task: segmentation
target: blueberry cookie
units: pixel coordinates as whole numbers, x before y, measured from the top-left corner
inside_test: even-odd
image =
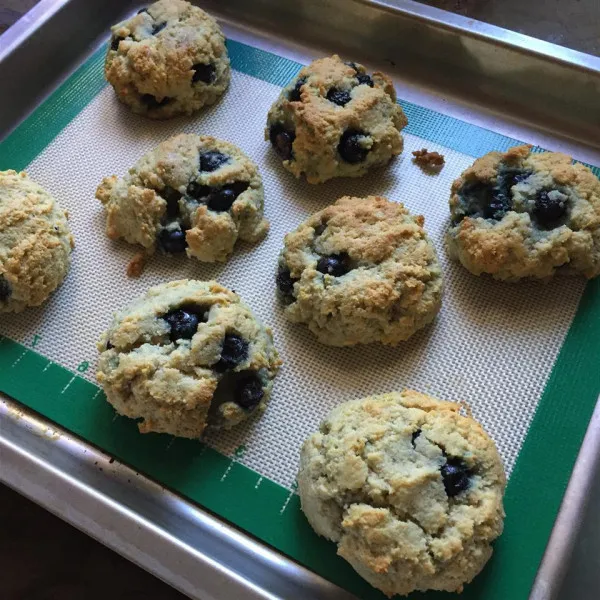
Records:
[[[549,278],[558,272],[583,274],[587,279],[600,275],[600,180],[584,165],[572,164],[571,157],[555,152],[533,153],[528,145],[510,148],[506,153],[492,152],[480,158],[453,183],[450,201],[451,223],[447,238],[448,251],[451,257],[458,260],[473,274],[489,273],[496,279],[515,281],[525,278]]]
[[[190,114],[206,105],[212,104],[225,92],[230,80],[230,66],[224,36],[215,19],[199,8],[183,0],[161,0],[140,11],[133,17],[112,27],[112,36],[105,61],[105,76],[114,89],[119,100],[131,108],[133,112],[157,119],[165,119],[181,114]]]
[[[301,453],[298,487],[303,511],[316,532],[337,544],[338,553],[368,582],[389,596],[433,589],[458,592],[480,572],[492,553],[491,542],[502,533],[504,514],[502,500],[505,487],[505,476],[500,457],[492,440],[477,422],[459,414],[460,406],[408,390],[348,402],[336,407],[322,423],[319,430],[304,443]]]
[[[262,180],[257,167],[240,149],[229,143],[210,137],[191,134],[182,134],[169,139],[141,158],[123,179],[114,176],[105,178],[96,191],[96,196],[105,207],[107,214],[106,232],[110,239],[124,238],[128,243],[139,244],[152,254],[156,247],[167,253],[183,253],[205,262],[224,261],[228,259],[238,238],[248,242],[257,242],[268,232],[268,223],[263,217],[264,194]]]
[[[357,63],[346,63],[335,55],[317,60],[303,68],[284,90],[269,111],[265,139],[269,140],[283,162],[283,166],[297,177],[304,173],[309,183],[320,183],[335,177],[356,177],[364,175],[370,168],[384,165],[402,151],[403,141],[400,131],[406,126],[407,120],[401,108],[396,102],[396,95],[391,79],[382,73],[367,74],[364,67]]]
[[[235,293],[215,282],[180,280],[153,287],[143,296],[115,316],[111,325],[97,344],[100,352],[97,377],[105,392],[108,400],[120,414],[141,420],[138,426],[142,433],[157,432],[188,438],[199,438],[207,425],[216,428],[230,428],[252,415],[264,412],[273,384],[273,380],[281,364],[273,344],[271,330],[265,327]]]
[[[423,216],[411,216],[404,206],[381,197],[370,196],[366,198],[342,197],[334,204],[313,215],[285,238],[285,247],[280,256],[277,283],[279,294],[285,305],[285,314],[292,322],[306,323],[321,343],[334,346],[346,346],[377,341],[391,346],[408,338],[419,329],[433,321],[441,306],[442,276],[434,248],[423,228]]]
[[[67,213],[59,207],[55,199],[45,190],[29,178],[25,172],[18,173],[14,170],[0,171],[0,312],[20,312],[27,307],[41,305],[63,281],[69,269],[73,240],[67,221]]]

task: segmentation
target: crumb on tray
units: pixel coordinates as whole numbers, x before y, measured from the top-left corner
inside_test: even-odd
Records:
[[[423,149],[414,151],[412,153],[414,157],[413,161],[422,168],[428,170],[440,170],[445,163],[444,156],[436,152],[430,152],[424,148]]]
[[[148,254],[142,251],[137,253],[130,262],[127,267],[127,275],[130,277],[135,278],[139,277],[142,273],[144,269],[148,259]]]

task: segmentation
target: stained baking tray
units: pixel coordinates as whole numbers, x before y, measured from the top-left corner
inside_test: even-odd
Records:
[[[118,444],[117,435],[131,436],[133,430],[120,420],[112,424],[112,414],[89,376],[94,358],[75,363],[62,360],[56,350],[48,350],[44,330],[24,338],[13,334],[7,316],[0,317],[0,389],[4,394],[0,412],[0,479],[194,598],[343,598],[356,597],[379,598],[335,554],[334,547],[315,538],[301,515],[293,484],[281,485],[244,466],[243,447],[225,454],[207,446],[175,445],[135,437],[136,451]],[[410,122],[409,134],[453,155],[474,156],[523,140],[544,148],[566,151],[587,164],[600,165],[600,60],[410,2],[316,1],[232,1],[199,3],[222,19],[235,71],[280,86],[313,57],[335,51],[392,74]],[[539,383],[533,419],[524,425],[517,458],[510,466],[506,530],[496,545],[495,557],[462,597],[472,598],[525,598],[537,577],[533,597],[550,598],[557,592],[572,546],[598,451],[597,427],[589,430],[542,565],[538,568],[600,388],[597,365],[600,341],[599,287],[597,281],[571,291],[579,301],[553,351],[552,368]],[[0,42],[0,77],[3,83],[0,131],[6,137],[0,149],[1,168],[26,168],[88,105],[104,87],[101,66],[109,25],[138,9],[140,2],[85,0],[44,0]],[[177,457],[204,453],[193,473],[197,488],[183,488],[172,470]],[[94,428],[82,427],[82,413],[88,410],[94,414]]]

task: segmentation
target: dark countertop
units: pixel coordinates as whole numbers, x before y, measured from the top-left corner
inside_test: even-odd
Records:
[[[0,599],[5,600],[135,600],[184,600],[182,595],[85,535],[6,487],[0,485],[0,560],[3,569],[0,578]],[[534,3],[520,0],[431,0],[424,3],[592,54],[600,55],[600,37],[597,30],[600,19],[600,2],[596,0],[538,0]],[[0,34],[35,4],[38,0],[0,0]]]

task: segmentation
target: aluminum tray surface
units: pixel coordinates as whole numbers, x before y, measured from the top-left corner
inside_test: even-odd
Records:
[[[205,444],[155,435],[139,436],[132,421],[115,418],[101,391],[88,377],[93,367],[93,355],[70,370],[40,352],[45,331],[41,330],[26,339],[3,336],[0,340],[0,390],[151,478],[208,509],[363,599],[383,597],[360,579],[346,563],[335,554],[335,546],[315,536],[302,515],[294,486],[286,487],[241,464],[245,449],[241,444],[228,456]],[[465,591],[461,597],[494,599],[525,598],[530,589],[600,387],[597,357],[600,353],[600,281],[588,282],[544,387],[526,437],[512,467],[505,503],[507,514],[505,532],[495,545],[494,557],[484,571]],[[1,144],[0,169],[26,169],[105,87],[102,70],[105,47],[101,48]],[[466,156],[478,156],[492,150],[504,150],[519,141],[408,102],[401,102],[410,122],[405,132]],[[277,86],[284,86],[302,65],[296,62],[231,39],[228,45],[233,68],[238,72]],[[565,410],[565,402],[572,398],[578,399]],[[422,596],[433,599],[439,595],[431,593]]]

